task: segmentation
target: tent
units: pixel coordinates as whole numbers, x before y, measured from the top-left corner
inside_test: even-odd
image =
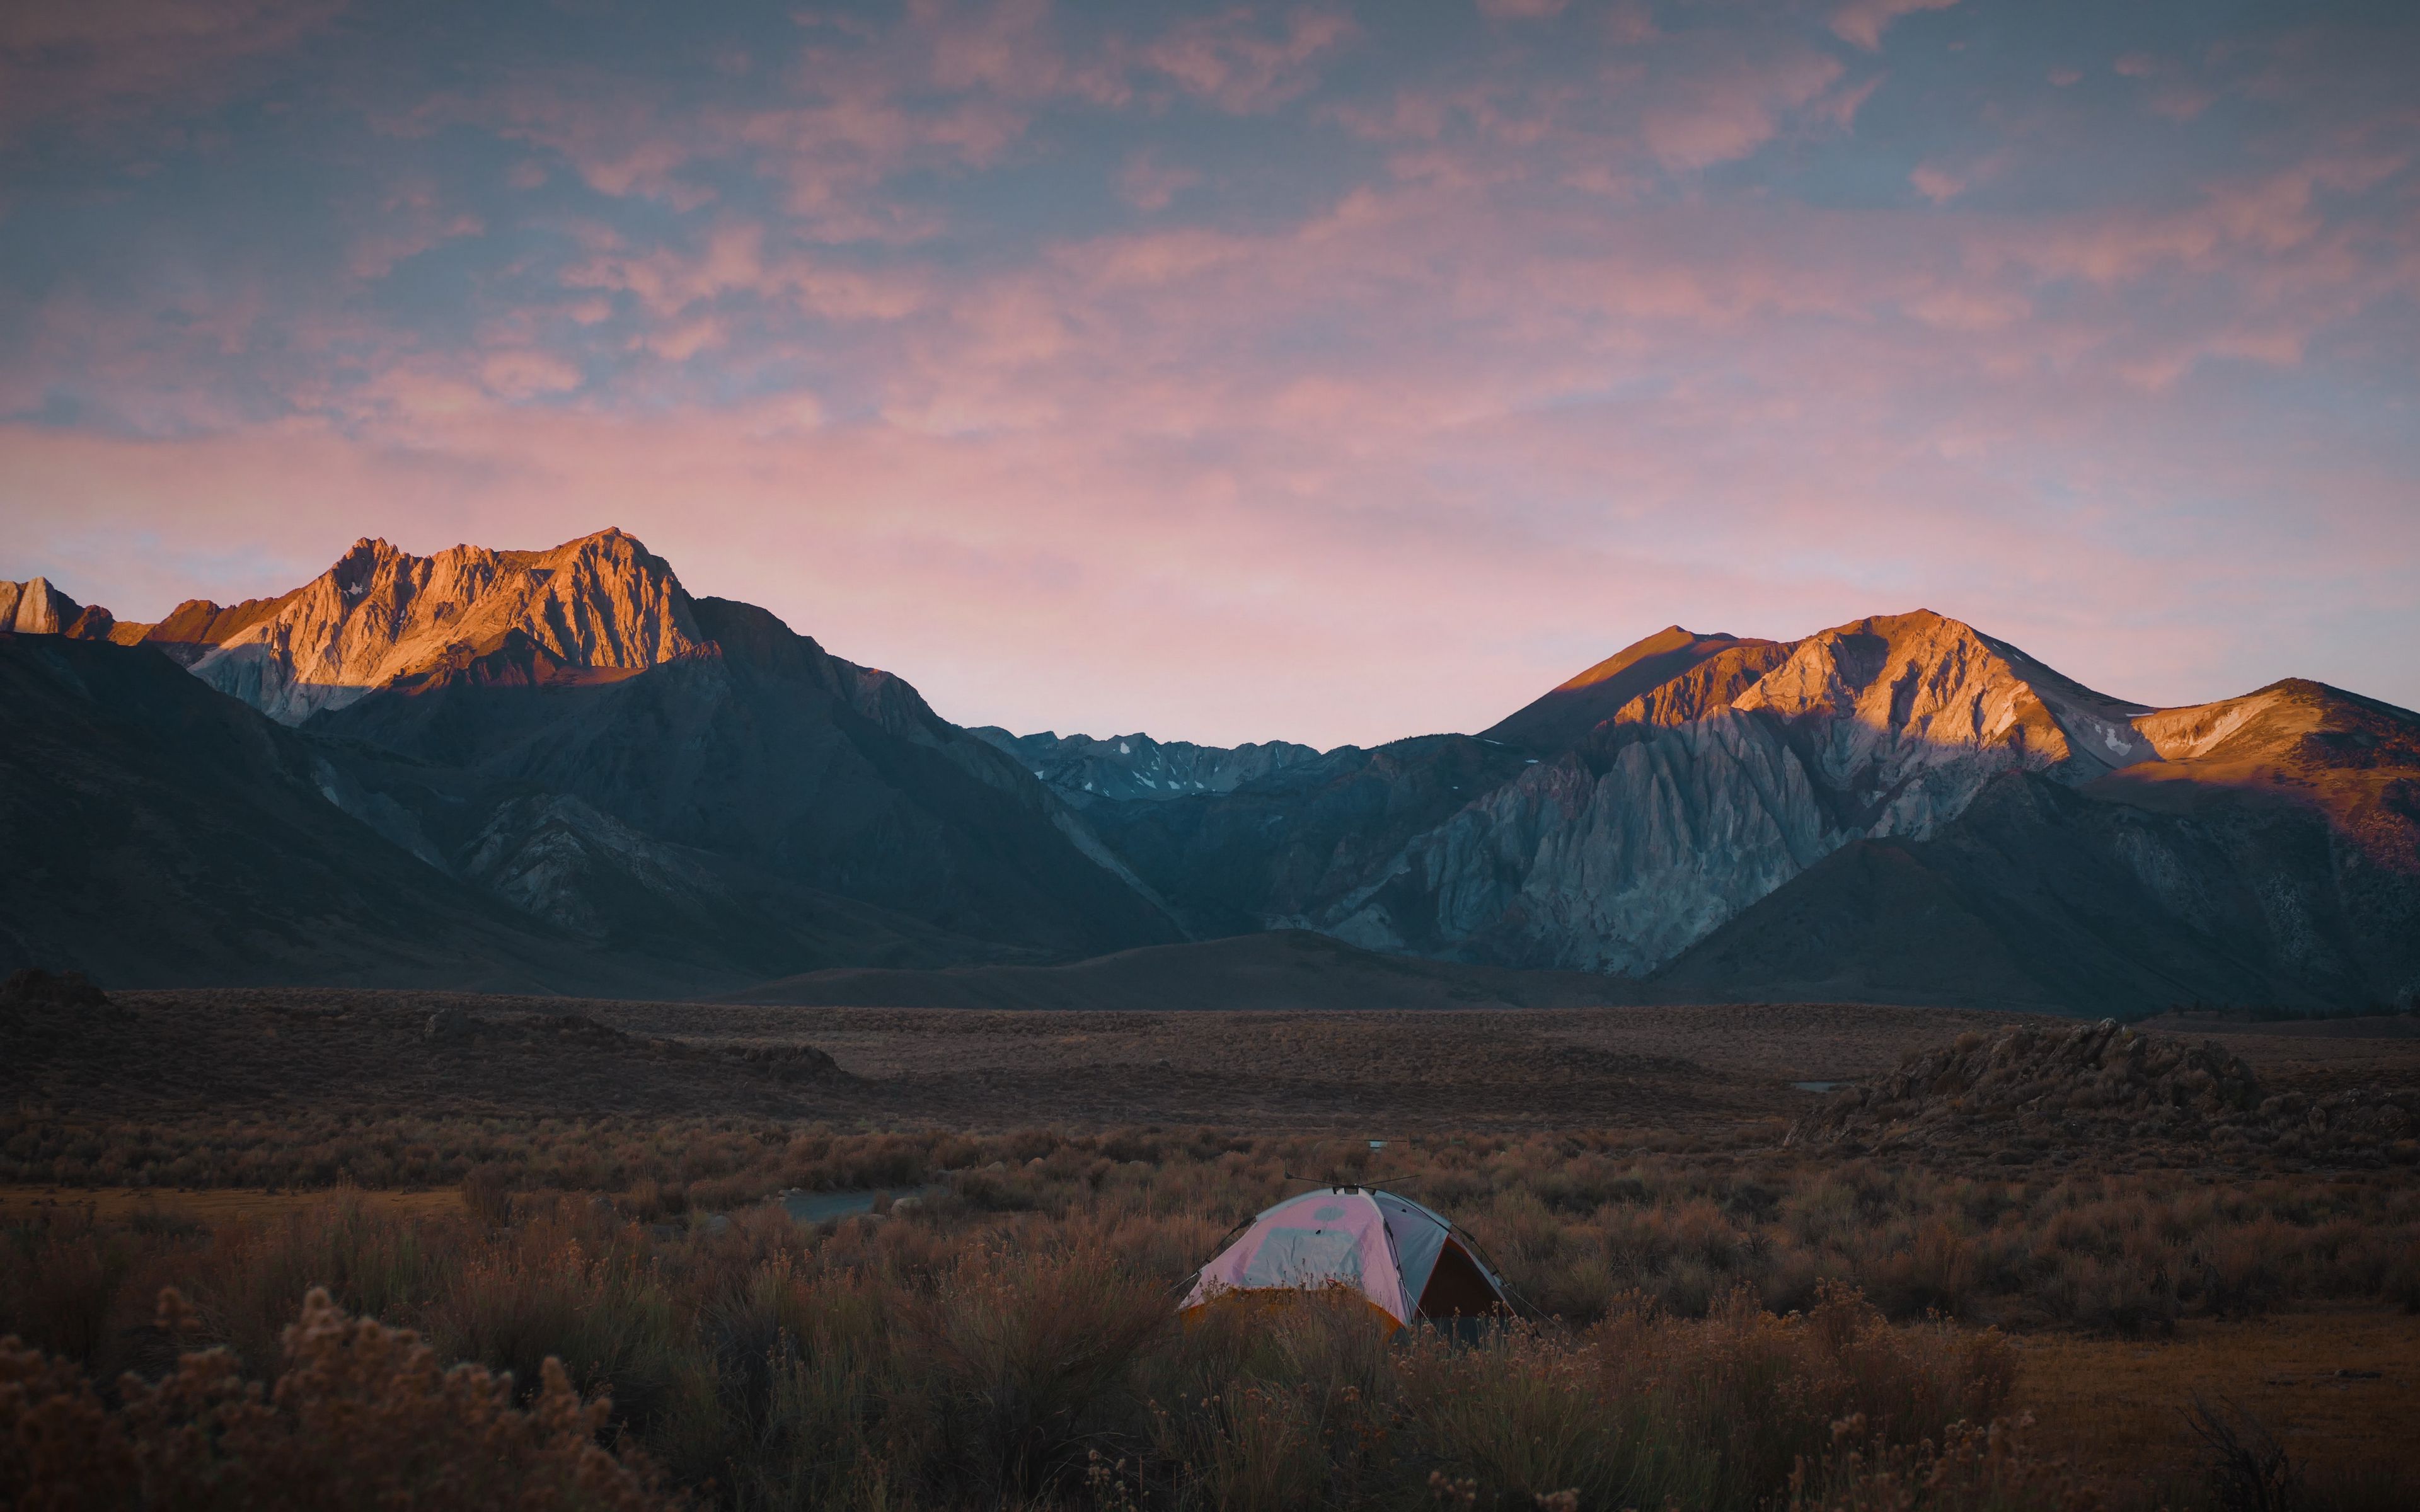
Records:
[[[1502,1286],[1465,1237],[1438,1213],[1393,1194],[1340,1184],[1299,1195],[1265,1210],[1197,1274],[1181,1308],[1189,1314],[1226,1295],[1342,1287],[1357,1290],[1398,1327],[1416,1319],[1481,1317],[1509,1307]]]

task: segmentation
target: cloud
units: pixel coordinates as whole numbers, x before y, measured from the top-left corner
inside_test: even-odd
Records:
[[[1200,182],[1202,175],[1191,169],[1161,163],[1148,151],[1132,154],[1118,174],[1118,190],[1126,202],[1144,212],[1166,210],[1179,193]]]
[[[1954,198],[1967,187],[1967,181],[1958,175],[1936,165],[1927,163],[1918,165],[1909,176],[1911,184],[1929,200],[1939,205]]]
[[[328,26],[344,8],[341,0],[191,0],[169,6],[138,0],[23,0],[0,9],[0,145],[41,124],[92,130],[159,106],[193,110],[225,100],[241,86],[253,64],[292,48]]]
[[[510,402],[564,393],[578,387],[583,378],[578,366],[544,351],[518,350],[496,353],[487,358],[481,365],[481,379],[489,392]]]
[[[1668,169],[1693,170],[1744,158],[1776,136],[1785,115],[1820,98],[1845,72],[1838,60],[1813,53],[1792,53],[1761,61],[1742,60],[1675,78],[1655,87],[1641,124],[1646,144],[1656,160]]]
[[[1868,51],[1879,50],[1884,32],[1900,17],[1922,11],[1947,9],[1956,4],[1958,0],[1851,0],[1834,12],[1830,22],[1831,30],[1842,39]]]
[[[1480,11],[1490,19],[1506,20],[1544,20],[1558,16],[1567,8],[1568,0],[1478,0]]]
[[[1142,62],[1187,91],[1235,115],[1268,111],[1308,93],[1317,80],[1310,64],[1351,39],[1357,29],[1349,18],[1336,11],[1305,8],[1293,11],[1274,33],[1249,10],[1239,9],[1177,25],[1141,52]]]

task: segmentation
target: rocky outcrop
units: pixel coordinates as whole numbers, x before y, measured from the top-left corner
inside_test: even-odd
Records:
[[[2149,711],[2082,688],[2010,647],[1954,620],[1921,609],[1912,614],[1871,618],[1824,631],[1797,644],[1789,658],[1734,701],[1735,710],[1768,713],[1789,727],[1818,781],[1846,801],[1854,827],[1868,835],[1921,835],[1962,810],[1992,777],[2010,769],[2057,770],[2077,782],[2157,754],[2127,720]]]
[[[2345,1088],[2317,1099],[2296,1092],[2268,1093],[2243,1060],[2214,1043],[2146,1034],[2107,1020],[2068,1029],[2019,1028],[1992,1040],[1971,1031],[1947,1046],[1908,1054],[1897,1071],[1834,1094],[1822,1108],[1794,1124],[1784,1143],[1863,1153],[1918,1153],[1949,1160],[1975,1160],[2001,1151],[2082,1147],[2184,1145],[2243,1158],[2262,1152],[2350,1165],[2413,1164],[2420,1129],[2420,1091],[2390,1088]]]
[[[61,592],[40,576],[23,582],[0,580],[0,630],[23,634],[55,634],[74,639],[107,640],[119,628],[109,610],[98,606],[85,607]]]
[[[574,797],[551,794],[514,797],[497,809],[457,862],[458,872],[523,912],[580,936],[602,941],[613,933],[608,900],[617,893],[633,893],[659,906],[683,912],[703,911],[722,901],[723,889],[711,870],[678,848],[655,841]]]
[[[1617,744],[1534,764],[1410,842],[1387,874],[1328,905],[1321,926],[1357,945],[1497,962],[1643,974],[1836,848],[1843,837],[1797,753],[1769,722],[1731,710],[1673,728],[1632,727]]]
[[[663,1036],[636,1037],[582,1014],[529,1014],[509,1018],[489,1017],[448,1008],[427,1016],[422,1030],[421,1042],[434,1051],[449,1052],[503,1046],[524,1046],[554,1051],[576,1049],[659,1060],[719,1061],[764,1074],[783,1083],[855,1081],[828,1052],[802,1042],[703,1046]]]
[[[1248,743],[1228,748],[1184,742],[1160,742],[1140,733],[1099,739],[1082,734],[1061,736],[1050,731],[1020,737],[1000,727],[977,727],[967,732],[1011,756],[1069,802],[1082,809],[1102,801],[1158,802],[1193,795],[1226,793],[1321,755],[1314,748],[1280,741]]]
[[[289,726],[391,686],[508,649],[547,668],[606,675],[635,672],[703,648],[688,597],[667,564],[620,531],[608,530],[545,551],[501,551],[461,545],[429,557],[413,557],[380,540],[363,539],[319,579],[263,608],[216,612],[215,606],[188,604],[170,617],[178,635],[217,636],[190,664],[194,675]]]
[[[151,625],[120,625],[120,631],[133,633],[112,636],[122,643],[147,643],[187,668],[246,629],[271,617],[302,589],[281,596],[247,600],[229,608],[203,598],[182,601],[164,618]]]

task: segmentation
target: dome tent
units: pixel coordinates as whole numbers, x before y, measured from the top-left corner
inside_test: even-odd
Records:
[[[1230,1293],[1307,1290],[1338,1286],[1357,1290],[1398,1327],[1420,1319],[1481,1317],[1510,1307],[1501,1284],[1448,1220],[1419,1204],[1390,1193],[1339,1184],[1301,1194],[1265,1210],[1198,1273],[1181,1308],[1189,1314]]]

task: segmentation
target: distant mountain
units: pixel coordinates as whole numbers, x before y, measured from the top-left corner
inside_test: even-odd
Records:
[[[941,991],[925,969],[979,968],[1001,1002],[1046,980],[1072,993],[1259,957],[1149,948],[1263,931],[1311,931],[1380,955],[1615,974],[1665,998],[1845,997],[2133,1012],[2201,1002],[2320,1010],[2420,999],[2420,716],[2314,683],[2285,682],[2218,703],[2160,710],[2091,690],[2009,643],[1931,610],[1862,619],[1791,641],[1666,629],[1596,664],[1488,730],[1325,751],[1276,742],[1233,747],[957,728],[897,676],[840,659],[756,607],[690,595],[665,562],[611,530],[539,552],[461,547],[425,559],[364,540],[310,584],[233,608],[191,600],[153,625],[120,624],[39,579],[0,588],[0,677],[39,733],[0,751],[0,841],[12,859],[0,955],[118,980],[493,980],[592,991],[721,991],[775,979],[790,993]],[[1129,964],[1069,976],[1019,972],[1109,954]]]
[[[1078,733],[1062,737],[1051,732],[1021,736],[988,725],[967,732],[1018,760],[1036,777],[1080,809],[1103,800],[1157,801],[1196,794],[1231,792],[1240,785],[1318,757],[1315,748],[1277,741],[1223,748],[1154,740],[1142,733],[1097,739]]]
[[[103,678],[132,722],[116,730],[120,761],[171,773],[177,750],[137,751],[147,701],[218,697],[271,730],[291,725],[282,762],[311,773],[324,819],[380,866],[397,856],[486,909],[501,930],[553,940],[519,980],[596,987],[605,978],[721,986],[836,964],[1063,959],[1180,938],[1180,930],[1068,806],[1016,762],[939,717],[904,680],[831,656],[759,609],[688,595],[665,563],[611,530],[541,553],[459,548],[425,559],[367,540],[302,589],[229,609],[198,600],[92,653],[145,668],[189,667],[191,678],[122,670]],[[194,955],[191,979],[122,927],[29,934],[9,948],[24,961],[78,967],[106,980],[228,980],[226,953]],[[319,901],[253,880],[210,904],[231,920],[313,918]],[[401,914],[380,947],[332,945],[319,963],[331,976],[355,980],[343,960],[420,950],[431,929]],[[158,835],[205,823],[203,814],[168,815],[164,786]],[[312,980],[302,957],[261,980]],[[489,980],[486,960],[465,955],[462,980]],[[51,852],[70,884],[77,852]],[[33,656],[31,636],[0,656]],[[341,869],[341,844],[319,859]]]
[[[1618,971],[1703,996],[1853,996],[2149,1011],[2178,1002],[2271,1003],[2304,1008],[2409,1000],[2419,989],[2420,861],[2412,846],[2409,713],[2329,691],[2264,693],[2200,709],[2158,711],[2100,694],[1958,621],[1920,611],[1862,620],[1792,643],[1747,641],[1668,629],[1575,678],[1480,737],[1437,737],[1342,753],[1222,796],[1092,812],[1109,842],[1197,929],[1311,927],[1370,948],[1467,961]],[[2244,754],[2257,728],[2291,732],[2293,772]]]

